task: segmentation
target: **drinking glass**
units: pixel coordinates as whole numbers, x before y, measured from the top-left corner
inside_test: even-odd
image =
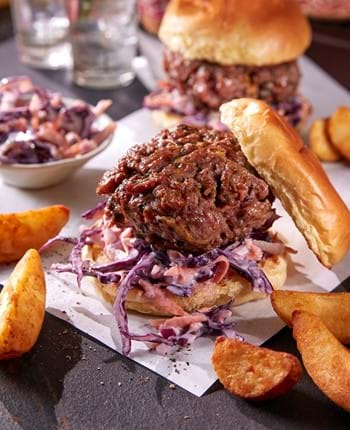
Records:
[[[69,28],[69,21],[66,13],[65,0],[11,0],[11,11],[15,29],[17,45],[20,58],[23,62],[36,67],[55,69],[67,67],[71,64],[71,58],[70,45],[68,40]]]
[[[73,53],[73,77],[76,84],[84,87],[97,88],[112,88],[129,85],[135,76],[132,66],[132,61],[136,54],[137,35],[136,28],[136,9],[134,0],[67,0],[68,13],[71,24],[70,36]]]

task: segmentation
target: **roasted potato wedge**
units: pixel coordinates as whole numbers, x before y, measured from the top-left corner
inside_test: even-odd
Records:
[[[293,314],[293,335],[297,343],[297,347],[301,354],[304,365],[308,373],[314,382],[326,396],[338,405],[350,413],[350,351],[341,344],[326,326],[319,317],[305,311],[295,311]]]
[[[328,131],[330,139],[336,150],[346,158],[350,161],[350,107],[340,106],[334,113],[330,118],[328,122]]]
[[[292,315],[295,310],[301,310],[309,312],[320,317],[324,323],[340,342],[345,344],[350,343],[350,293],[319,293],[275,290],[271,295],[271,303],[273,308],[277,314],[288,326],[292,327]]]
[[[212,363],[215,371],[220,381],[229,392],[245,399],[257,401],[266,400],[288,392],[300,378],[302,373],[302,368],[300,362],[295,356],[283,352],[279,352],[256,346],[237,340],[220,337],[216,339],[214,351],[212,357]]]
[[[314,122],[310,130],[309,137],[309,141],[310,147],[316,154],[320,160],[325,161],[337,161],[341,159],[341,155],[333,146],[328,137],[326,127],[326,120],[320,119]]]
[[[35,343],[40,333],[44,318],[46,293],[45,278],[39,254],[36,250],[30,249],[23,257],[16,266],[5,285],[0,295],[0,360],[17,357],[29,351]]]
[[[69,209],[62,205],[56,205],[48,207],[15,213],[0,214],[0,263],[16,261],[20,259],[29,248],[38,249],[51,238],[58,234],[59,232],[67,222],[69,217]]]

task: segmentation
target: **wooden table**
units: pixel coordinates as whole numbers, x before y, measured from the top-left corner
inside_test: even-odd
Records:
[[[47,314],[41,336],[33,351],[22,358],[0,363],[0,429],[62,429],[66,430],[91,429],[245,429],[249,430],[276,429],[350,429],[350,416],[331,403],[313,384],[305,373],[302,380],[288,395],[263,404],[252,404],[231,396],[218,384],[200,399],[179,388],[173,389],[166,380],[105,347],[57,318]],[[4,40],[0,45],[0,76],[26,74],[32,77],[37,83],[61,91],[64,95],[80,97],[92,103],[108,95],[115,100],[110,115],[116,120],[139,108],[146,91],[137,80],[129,88],[111,92],[83,90],[71,85],[69,72],[47,72],[29,69],[17,61],[14,41],[5,37],[12,35],[7,16],[2,11],[0,15],[0,37]],[[308,54],[350,90],[350,28],[346,25],[336,25],[314,23],[315,39]],[[298,355],[289,330],[285,328],[265,344],[269,347]],[[338,290],[350,291],[349,279]],[[1,19],[8,24],[6,28],[1,23]],[[56,200],[53,194],[52,203]]]

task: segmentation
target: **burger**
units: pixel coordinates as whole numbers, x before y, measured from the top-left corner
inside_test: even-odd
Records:
[[[248,97],[260,99],[268,103],[294,127],[301,127],[311,111],[310,103],[297,91],[301,76],[297,61],[309,45],[311,38],[311,29],[296,0],[276,0],[272,1],[256,0],[245,1],[203,0],[194,1],[184,0],[171,0],[160,27],[159,36],[165,46],[163,62],[166,79],[159,82],[157,89],[145,98],[144,105],[153,111],[155,121],[165,128],[181,122],[197,125],[208,125],[217,129],[224,128],[220,120],[219,109],[220,105],[235,98]]]
[[[132,340],[150,341],[161,350],[187,345],[205,333],[223,333],[227,336],[236,336],[231,306],[264,297],[284,284],[286,277],[288,247],[270,230],[277,217],[273,204],[275,196],[280,199],[312,250],[326,267],[330,267],[342,259],[350,246],[350,213],[330,183],[318,160],[303,144],[297,133],[273,110],[264,102],[251,99],[238,99],[221,106],[221,121],[232,131],[221,131],[182,124],[171,130],[163,130],[146,144],[135,146],[110,170],[104,174],[96,191],[107,199],[83,216],[93,221],[92,226],[84,228],[77,240],[68,239],[74,244],[69,263],[54,266],[57,271],[76,273],[79,282],[85,275],[91,277],[104,299],[112,304],[123,342],[123,353],[129,354]],[[164,317],[154,322],[147,334],[132,333],[128,325],[127,310]]]
[[[138,0],[137,3],[138,16],[143,28],[147,31],[153,34],[157,34],[165,11],[167,5],[170,0]]]

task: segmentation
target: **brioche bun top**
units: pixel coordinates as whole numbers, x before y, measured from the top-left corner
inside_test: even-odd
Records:
[[[350,212],[332,185],[315,154],[305,147],[298,133],[281,117],[270,107],[262,101],[251,99],[237,99],[221,106],[221,121],[230,128],[238,140],[245,155],[250,163],[270,186],[305,238],[309,246],[319,259],[326,267],[330,267],[339,262],[346,254],[350,245]]]
[[[236,65],[234,64],[257,66],[277,64],[294,60],[302,54],[309,45],[311,40],[311,31],[307,20],[302,13],[299,6],[295,0],[202,0],[171,0],[169,4],[162,22],[159,33],[160,40],[170,49],[179,52],[187,59],[194,59],[205,60],[225,65]]]

